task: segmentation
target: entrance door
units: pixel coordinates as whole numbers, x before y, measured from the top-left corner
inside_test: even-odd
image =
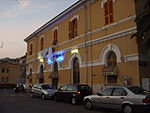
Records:
[[[80,83],[80,73],[79,62],[78,58],[75,58],[73,62],[73,84],[77,84]]]
[[[54,68],[53,69],[52,84],[52,87],[56,89],[57,89],[58,83],[58,63],[55,61],[53,65]]]

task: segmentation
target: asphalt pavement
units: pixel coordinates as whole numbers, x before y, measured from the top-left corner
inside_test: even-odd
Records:
[[[53,100],[43,100],[39,98],[31,98],[28,93],[14,93],[12,89],[8,89],[4,90],[0,89],[0,113],[119,113],[118,111],[114,111],[102,109],[98,109],[90,110],[85,109],[84,105],[81,104],[77,105],[72,105],[71,103],[65,102],[56,102]]]

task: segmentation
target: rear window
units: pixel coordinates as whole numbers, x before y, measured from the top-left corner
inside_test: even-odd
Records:
[[[149,92],[139,87],[135,86],[133,87],[129,87],[127,88],[133,92],[133,93],[138,94],[148,94]]]
[[[91,88],[87,85],[80,85],[76,88],[78,88],[78,90],[91,90]]]

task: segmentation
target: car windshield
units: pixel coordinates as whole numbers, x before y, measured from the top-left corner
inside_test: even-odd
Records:
[[[82,90],[91,90],[91,88],[87,85],[81,85],[77,87],[79,88],[77,89]]]
[[[128,87],[128,89],[130,89],[133,93],[138,94],[148,94],[149,92],[139,87],[135,86],[133,87]]]
[[[51,86],[52,85],[42,85],[42,87],[41,85],[42,89],[52,89]]]

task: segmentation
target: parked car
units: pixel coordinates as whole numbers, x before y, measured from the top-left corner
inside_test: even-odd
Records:
[[[16,93],[21,92],[25,92],[25,88],[24,88],[23,84],[17,84],[15,88],[14,89],[15,94]]]
[[[113,87],[108,87],[105,89],[97,93],[97,95],[93,95],[84,97],[85,108],[86,107],[88,109],[92,109],[92,108],[97,106],[98,107],[114,109],[122,110],[123,112],[124,113],[134,113],[132,112],[143,110],[147,109],[145,108],[150,109],[150,96],[149,92],[137,86],[130,86],[126,87],[120,86],[111,86]],[[141,112],[144,113],[148,113],[148,111],[146,112]]]
[[[32,86],[31,91],[30,93],[31,97],[41,97],[42,99],[53,98],[54,97],[54,93],[58,90],[52,88],[52,85],[50,84],[36,84]]]
[[[60,86],[60,87],[57,92],[56,91],[54,97],[55,101],[69,101],[73,104],[77,104],[78,102],[82,102],[84,97],[88,95],[91,95],[92,94],[92,90],[90,86],[89,85],[79,84],[66,84],[68,85],[64,85]]]

